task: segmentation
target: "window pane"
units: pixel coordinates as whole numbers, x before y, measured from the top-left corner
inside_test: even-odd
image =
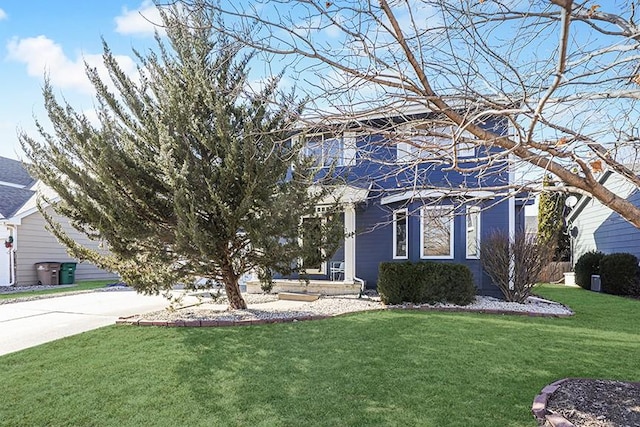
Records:
[[[395,216],[395,240],[394,257],[407,257],[407,216],[405,212],[397,212]]]
[[[474,157],[475,155],[475,148],[474,144],[466,142],[459,142],[457,148],[458,152],[458,156],[459,158],[470,157]]]
[[[329,137],[323,134],[313,135],[307,137],[303,155],[314,158],[314,165],[322,167],[333,165],[341,166],[343,163],[343,139],[340,137]]]
[[[423,248],[422,255],[428,257],[451,256],[451,227],[453,219],[448,208],[431,208],[423,210]]]
[[[304,150],[304,154],[306,157],[310,157],[314,159],[314,166],[319,166],[323,165],[323,155],[322,136],[314,136],[307,139]]]
[[[479,256],[479,226],[480,210],[477,208],[467,208],[466,223],[466,256],[475,258]]]
[[[324,144],[324,165],[329,166],[334,164],[338,166],[342,165],[342,153],[343,149],[342,144],[342,138],[332,138],[330,139],[325,139]]]

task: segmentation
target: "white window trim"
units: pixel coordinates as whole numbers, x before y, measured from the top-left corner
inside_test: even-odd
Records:
[[[455,239],[454,232],[454,228],[455,218],[453,212],[453,206],[449,205],[441,205],[437,206],[424,206],[421,208],[420,223],[420,259],[454,259],[454,243]],[[424,250],[424,228],[425,212],[428,210],[439,210],[445,208],[452,212],[446,215],[450,217],[449,226],[450,230],[449,253],[448,255],[425,255]]]
[[[303,258],[299,258],[299,265],[302,267],[300,271],[306,274],[327,275],[327,260],[321,262],[319,269],[312,269],[304,268],[304,262]],[[326,222],[326,218],[315,215],[309,215],[301,218],[300,221],[300,225],[303,226],[304,224],[304,219],[315,218],[321,218],[321,223],[323,226]],[[303,246],[303,239],[301,236],[299,239],[299,244]],[[323,257],[325,255],[324,251],[325,250],[321,249]],[[316,211],[318,211],[318,207],[316,207]]]
[[[409,232],[408,228],[409,224],[408,219],[408,209],[400,209],[393,212],[393,244],[392,248],[393,252],[393,259],[408,259],[409,249]],[[397,256],[397,218],[398,214],[404,214],[406,246],[406,255],[402,256]]]
[[[481,211],[480,207],[476,206],[466,206],[465,225],[465,249],[466,259],[480,259],[479,250],[481,242]],[[476,241],[476,254],[469,254],[468,235],[469,235],[468,230],[467,217],[471,214],[477,214],[477,226],[475,231]]]

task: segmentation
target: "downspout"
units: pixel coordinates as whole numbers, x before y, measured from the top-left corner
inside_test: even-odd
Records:
[[[353,278],[354,282],[359,282],[360,284],[360,292],[358,296],[358,298],[361,298],[364,294],[366,288],[366,282],[365,280],[355,276]]]

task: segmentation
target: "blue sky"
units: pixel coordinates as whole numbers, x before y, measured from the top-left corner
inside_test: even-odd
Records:
[[[11,0],[0,0],[0,156],[18,159],[24,158],[17,137],[17,128],[36,136],[33,116],[48,124],[44,110],[41,89],[45,71],[49,75],[57,94],[64,97],[78,110],[91,112],[92,106],[91,88],[84,74],[83,60],[99,66],[102,49],[101,37],[105,39],[126,70],[133,70],[132,47],[143,50],[153,44],[153,26],[145,17],[154,22],[158,22],[159,18],[151,1],[131,0],[88,1],[84,0],[31,0],[27,1]]]

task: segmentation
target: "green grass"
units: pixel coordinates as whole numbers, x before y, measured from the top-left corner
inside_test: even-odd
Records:
[[[547,384],[563,377],[591,377],[640,381],[640,301],[547,285],[536,292],[569,305],[577,312],[573,318],[560,319],[451,313],[396,311],[364,313],[319,321],[245,327],[193,329],[113,326],[0,357],[0,425],[13,426],[331,426],[346,425],[359,426],[536,426],[530,411],[533,397]]]
[[[29,291],[6,294],[0,294],[0,299],[9,299],[42,295],[66,293],[67,292],[73,292],[96,289],[104,287],[108,284],[110,284],[118,281],[111,278],[111,280],[82,281],[72,286],[67,287],[44,289],[46,290]]]

